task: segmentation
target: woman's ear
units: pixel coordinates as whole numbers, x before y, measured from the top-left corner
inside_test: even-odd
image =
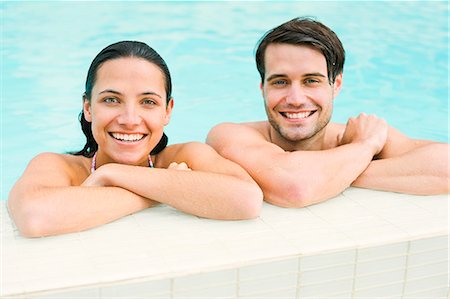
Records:
[[[169,123],[172,111],[174,104],[174,99],[172,97],[168,100],[170,101],[167,103],[165,119],[164,120],[164,125],[167,125]]]
[[[87,98],[85,92],[83,95],[83,109],[84,117],[87,122],[92,122],[91,110],[91,106],[90,102]]]

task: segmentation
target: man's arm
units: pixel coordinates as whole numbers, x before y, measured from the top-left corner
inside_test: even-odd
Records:
[[[320,151],[301,151],[287,152],[276,145],[268,141],[256,130],[244,125],[225,123],[214,127],[208,135],[207,142],[211,145],[223,156],[241,165],[261,187],[264,193],[265,200],[273,204],[285,207],[302,207],[323,201],[337,195],[350,185],[367,167],[375,154],[379,152],[384,144],[386,136],[383,137],[383,130],[388,130],[382,120],[364,117],[355,120],[349,125],[354,130],[347,133],[347,139],[353,141],[348,144],[336,148]]]
[[[413,194],[422,195],[442,194],[449,193],[450,187],[450,182],[449,155],[450,151],[449,144],[420,140],[411,139],[394,128],[389,128],[388,138],[385,146],[380,154],[378,159],[371,162],[368,167],[351,185],[358,187]]]

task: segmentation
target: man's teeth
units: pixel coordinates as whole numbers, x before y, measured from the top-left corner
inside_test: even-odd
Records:
[[[298,113],[284,113],[285,116],[290,119],[300,119],[305,118],[311,115],[313,113],[311,112],[300,112]]]
[[[140,140],[145,136],[142,134],[126,134],[116,133],[112,133],[112,136],[116,139],[124,141],[136,141]]]

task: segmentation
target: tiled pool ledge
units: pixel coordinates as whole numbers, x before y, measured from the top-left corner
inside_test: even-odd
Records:
[[[248,221],[220,221],[203,219],[185,214],[165,206],[148,209],[106,225],[83,232],[54,237],[27,239],[20,236],[10,220],[4,200],[1,207],[1,298],[246,298],[432,298],[447,298],[449,289],[448,247],[449,219],[449,199],[448,195],[424,197],[351,188],[334,199],[304,209],[286,209],[264,204],[261,216],[257,219]]]

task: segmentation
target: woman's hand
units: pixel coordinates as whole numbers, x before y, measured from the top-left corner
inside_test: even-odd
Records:
[[[185,162],[180,163],[174,162],[172,162],[168,167],[168,169],[181,170],[186,170],[191,171],[191,170]]]
[[[100,187],[109,186],[108,183],[107,177],[108,171],[107,169],[112,167],[112,164],[107,164],[102,166],[95,170],[92,174],[87,177],[85,181],[81,184],[81,186],[92,187]]]

